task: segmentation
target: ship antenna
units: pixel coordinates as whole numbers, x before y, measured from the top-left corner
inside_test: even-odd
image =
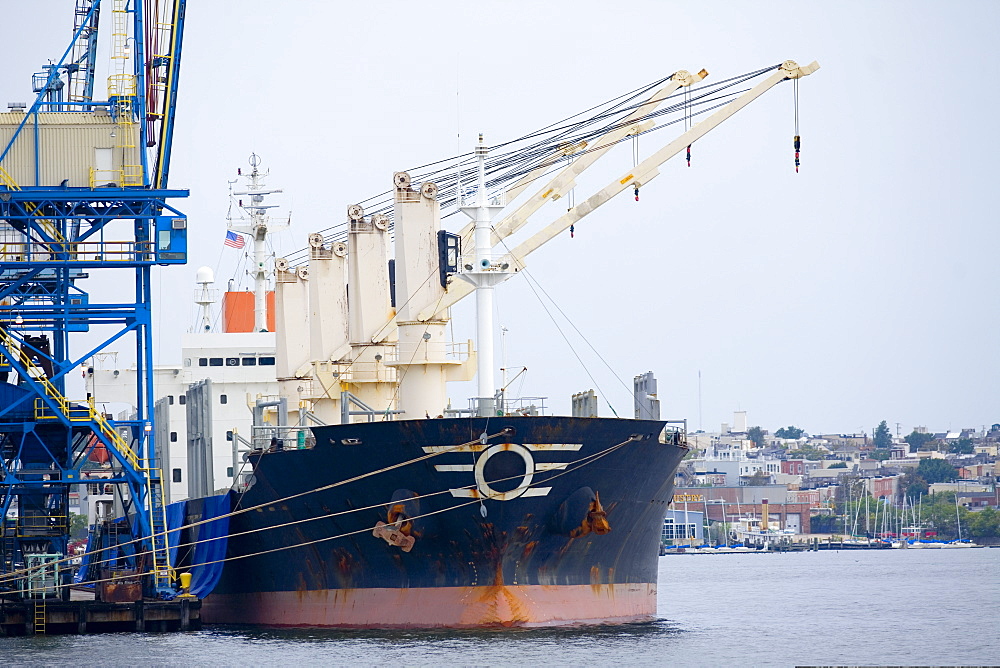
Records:
[[[201,287],[196,291],[195,302],[199,307],[199,320],[197,328],[197,332],[203,333],[210,332],[212,328],[211,307],[217,300],[217,291],[211,288],[214,282],[214,273],[210,267],[205,266],[198,269],[196,276],[196,283]]]
[[[268,331],[266,305],[268,289],[268,280],[273,274],[273,254],[268,251],[267,235],[286,228],[290,225],[290,214],[285,220],[274,220],[266,212],[276,206],[265,204],[265,196],[283,192],[281,189],[266,189],[263,179],[270,171],[262,173],[258,168],[262,162],[260,157],[254,153],[250,156],[249,161],[252,171],[249,176],[246,190],[234,192],[231,194],[249,196],[249,204],[244,207],[240,201],[241,209],[247,213],[249,218],[241,218],[237,221],[230,220],[228,227],[232,230],[248,236],[251,244],[254,263],[250,273],[254,280],[254,331],[261,332]]]
[[[488,150],[481,133],[475,151],[477,166],[477,181],[475,202],[470,206],[462,206],[461,210],[475,221],[474,234],[475,243],[474,258],[458,276],[475,286],[477,322],[477,412],[478,416],[490,416],[496,413],[496,390],[494,378],[493,305],[493,288],[511,275],[508,271],[508,262],[495,260],[492,251],[492,217],[504,207],[500,201],[491,202],[487,194],[486,163]]]

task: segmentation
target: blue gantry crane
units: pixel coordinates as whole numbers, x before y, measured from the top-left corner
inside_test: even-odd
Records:
[[[0,117],[0,511],[0,590],[27,597],[68,596],[69,495],[81,484],[110,495],[123,517],[102,533],[103,545],[119,546],[93,558],[89,572],[94,580],[104,568],[128,568],[147,575],[148,589],[169,589],[172,577],[165,540],[160,470],[154,442],[151,271],[154,266],[186,263],[187,218],[171,203],[189,192],[167,188],[186,0],[104,0],[104,18],[100,0],[75,0],[73,40],[60,58],[32,77],[34,100],[30,105],[13,103]],[[134,344],[137,375],[134,415],[114,420],[88,397],[69,398],[67,379],[108,346],[129,344]],[[110,38],[107,98],[94,99],[98,29]],[[116,272],[116,285],[130,285],[128,298],[87,292],[85,279],[97,272]]]

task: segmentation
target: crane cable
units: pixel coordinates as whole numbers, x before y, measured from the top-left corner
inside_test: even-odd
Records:
[[[794,150],[794,161],[796,173],[799,173],[800,161],[800,141],[799,118],[799,78],[793,78],[793,95],[794,117],[794,138],[793,142]]]
[[[532,274],[531,276],[525,266],[520,273],[524,275],[528,285],[544,310],[562,337],[564,341],[585,372],[594,384],[597,389],[605,399],[605,402],[616,418],[619,417],[614,407],[610,402],[597,381],[591,373],[588,367],[579,354],[539,294],[538,289],[544,291]],[[523,261],[515,257],[513,253],[502,238],[500,242],[511,256],[523,266]],[[564,313],[559,309],[560,312],[574,328],[579,334],[579,331]],[[558,305],[552,300],[553,304],[558,310]],[[590,346],[593,351],[594,346]]]
[[[743,89],[712,98],[707,97],[696,104],[718,103],[691,113],[691,117],[708,113],[728,104],[732,100],[724,100],[724,98],[735,96],[747,91]],[[443,210],[457,202],[458,197],[449,197],[454,187],[451,183],[455,177],[449,177],[439,183],[440,203]],[[339,223],[320,231],[327,234],[323,240],[330,242],[341,241],[347,236],[346,223]],[[531,172],[534,168],[530,165],[522,169],[487,181],[488,187],[496,187]],[[291,253],[286,257],[296,266],[306,261],[308,249],[301,249]],[[369,211],[369,214],[386,214],[390,219],[390,230],[394,230],[394,221],[388,204],[389,200],[385,200],[385,206]],[[683,121],[676,119],[638,133],[640,135],[660,130]],[[605,143],[574,153],[576,157],[615,145]],[[541,178],[562,168],[561,163],[568,159],[564,156],[555,160],[552,169],[535,178]],[[496,173],[495,163],[489,162],[487,166],[487,174]],[[442,215],[442,219],[455,215],[459,211],[453,210]],[[578,135],[573,139],[591,138],[594,133]],[[614,143],[620,143],[628,138],[624,138]],[[660,114],[662,112],[655,112],[650,117]],[[339,228],[338,232],[330,232]],[[599,137],[603,132],[596,133]],[[664,111],[676,110],[672,108]]]
[[[576,141],[582,138],[593,138],[619,126],[619,119],[598,129],[571,136],[570,132],[592,125],[612,115],[618,116],[651,103],[681,97],[687,101],[650,113],[642,118],[654,118],[670,113],[687,111],[688,123],[695,113],[690,110],[694,105],[703,105],[711,102],[710,96],[776,69],[777,65],[733,77],[700,88],[697,96],[686,90],[659,100],[650,100],[623,107],[621,101],[605,109],[595,116],[567,125],[558,126],[586,111],[517,139],[497,145],[494,149],[513,145],[539,136],[552,135],[521,149],[509,151],[488,162],[488,173],[494,173],[509,166],[520,164],[521,168],[491,181],[489,185],[495,186],[528,173],[536,165],[570,140]],[[425,164],[415,169],[447,163],[448,167],[413,176],[415,183],[443,172],[451,172],[457,159],[460,165],[467,164],[469,153]],[[442,206],[448,206],[454,201],[449,198],[451,188],[450,183],[457,177],[451,176],[438,184],[443,199]],[[637,90],[627,102],[666,80],[665,79]],[[388,200],[381,200],[375,205],[381,207],[371,213],[383,213],[388,204]],[[306,254],[309,249],[301,249],[288,255],[290,260]],[[361,201],[366,202],[389,195],[387,191]],[[607,103],[593,107],[588,111],[605,106],[630,94],[626,94]],[[346,225],[340,223],[322,231],[327,232]],[[344,232],[329,236],[332,242]],[[672,122],[653,128],[649,131],[659,130]],[[565,156],[556,162],[566,160]]]

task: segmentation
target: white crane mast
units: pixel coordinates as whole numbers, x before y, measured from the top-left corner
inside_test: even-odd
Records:
[[[475,249],[472,261],[466,264],[459,276],[473,286],[476,292],[477,336],[477,405],[479,415],[491,415],[495,410],[493,397],[496,389],[494,378],[493,345],[493,288],[511,276],[507,263],[496,263],[493,256],[492,217],[502,209],[502,205],[490,203],[487,191],[485,164],[488,151],[481,134],[475,152],[477,163],[477,176],[476,199],[473,206],[462,206],[461,210],[472,218],[474,226]]]

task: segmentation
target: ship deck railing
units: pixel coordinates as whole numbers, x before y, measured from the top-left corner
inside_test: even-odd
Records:
[[[469,408],[447,408],[444,412],[445,416],[456,417],[469,415],[510,416],[544,416],[549,412],[545,404],[546,397],[520,397],[512,398],[503,396],[503,392],[491,397],[469,397]]]
[[[252,425],[250,445],[254,450],[282,450],[311,449],[315,444],[315,439],[309,427],[304,425],[285,426],[279,425]]]
[[[383,362],[385,366],[412,362],[419,353],[421,360],[427,355],[432,355],[433,359],[452,363],[462,363],[470,358],[470,342],[452,342],[433,344],[422,341],[415,343],[411,342],[402,344],[398,343],[386,349]]]

